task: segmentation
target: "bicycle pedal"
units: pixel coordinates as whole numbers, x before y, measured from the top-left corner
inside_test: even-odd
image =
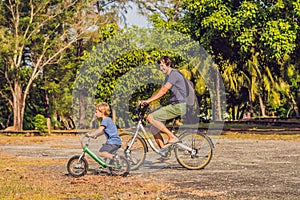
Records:
[[[169,158],[171,155],[171,149],[172,151],[171,147],[170,149],[163,151],[160,152],[159,154],[160,154],[162,158]]]
[[[162,156],[156,160],[159,160],[157,161],[164,162],[169,160],[169,157],[165,157]]]
[[[170,147],[169,147],[159,150],[159,154],[163,155],[169,152],[170,151]]]

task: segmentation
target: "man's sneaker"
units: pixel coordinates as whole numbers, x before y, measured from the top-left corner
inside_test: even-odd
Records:
[[[168,146],[168,147],[160,149],[159,154],[164,157],[167,157],[171,148],[171,146]]]
[[[168,156],[162,156],[156,159],[160,162],[164,162],[169,160],[171,158]]]
[[[177,143],[181,142],[177,137],[175,138],[171,141],[170,141],[165,145],[164,149],[169,147]]]
[[[179,140],[176,136],[173,140],[168,142],[168,144],[172,144],[170,145],[175,144],[181,141]]]

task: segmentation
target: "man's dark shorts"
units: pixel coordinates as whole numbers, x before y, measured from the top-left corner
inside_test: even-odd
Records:
[[[100,152],[107,152],[113,154],[115,154],[117,151],[121,146],[122,145],[110,144],[103,144],[99,151]]]

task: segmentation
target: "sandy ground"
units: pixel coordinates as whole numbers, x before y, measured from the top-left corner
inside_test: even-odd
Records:
[[[163,162],[158,160],[159,156],[150,151],[147,157],[145,163],[140,169],[131,172],[132,175],[140,175],[156,177],[159,179],[164,179],[176,185],[176,188],[164,192],[163,196],[167,199],[254,199],[299,199],[300,195],[300,142],[277,140],[259,140],[251,139],[243,140],[217,139],[215,143],[214,155],[209,165],[204,170],[188,170],[181,167],[177,162],[174,155],[169,159]],[[4,152],[25,157],[37,157],[63,159],[67,162],[70,157],[81,152],[78,136],[71,136],[60,140],[50,141],[41,144],[27,145],[1,145],[0,147]],[[66,164],[60,166],[56,166],[52,169],[60,173],[67,176]],[[96,151],[100,143],[96,139],[90,147]],[[98,166],[92,164],[91,168]]]

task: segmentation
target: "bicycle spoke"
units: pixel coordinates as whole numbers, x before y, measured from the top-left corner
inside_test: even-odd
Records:
[[[131,142],[133,134],[127,133],[123,133],[119,135],[122,141],[122,147],[121,147],[124,152],[125,156],[130,163],[131,169],[132,170],[138,169],[143,163],[146,157],[146,145],[144,141],[139,137],[136,137],[130,149],[128,149],[128,145],[132,143]]]
[[[175,150],[175,154],[178,161],[182,166],[187,168],[190,169],[199,169],[203,168],[210,162],[212,155],[212,145],[204,135],[195,133],[186,133],[180,137],[181,140],[183,145],[189,147],[190,149],[191,150],[186,150],[189,148],[183,148],[178,145]]]

